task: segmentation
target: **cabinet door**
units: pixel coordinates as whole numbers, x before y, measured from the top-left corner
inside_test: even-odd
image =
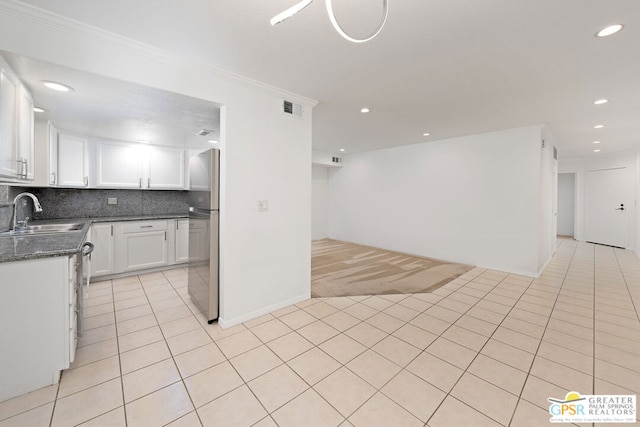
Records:
[[[187,262],[189,258],[189,219],[180,219],[175,221],[176,225],[175,242],[175,262],[180,263]]]
[[[107,142],[98,142],[97,147],[97,187],[120,188],[142,188],[142,165],[146,154],[144,148],[138,145],[121,143]]]
[[[122,272],[146,269],[168,265],[167,225],[167,221],[137,221],[135,222],[126,222],[117,224],[116,239],[116,268],[117,272]]]
[[[20,87],[18,126],[18,156],[21,161],[22,169],[19,173],[20,177],[27,180],[34,180],[34,174],[34,102],[32,96],[24,86]]]
[[[115,273],[114,250],[114,224],[95,224],[91,226],[91,242],[94,243],[94,250],[91,255],[91,272],[92,276],[98,276]]]
[[[156,189],[185,189],[185,163],[184,150],[165,147],[150,147],[148,159],[148,174],[146,187]]]
[[[57,172],[57,185],[63,187],[88,187],[87,152],[87,140],[84,138],[63,133],[58,134],[58,142],[57,157],[58,161]]]
[[[49,121],[47,124],[48,137],[49,149],[49,176],[48,181],[49,185],[57,186],[58,178],[58,131],[56,127]]]
[[[17,177],[20,170],[17,160],[17,113],[18,79],[4,68],[0,70],[0,175],[13,178]]]

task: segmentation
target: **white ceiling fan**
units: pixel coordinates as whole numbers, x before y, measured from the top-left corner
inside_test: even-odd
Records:
[[[369,41],[378,35],[383,28],[386,22],[388,14],[388,0],[382,0],[383,10],[383,16],[376,30],[368,36],[361,38],[356,38],[347,34],[337,21],[332,6],[332,0],[325,0],[326,6],[330,21],[337,32],[344,38],[349,41],[356,43],[361,43]],[[273,17],[270,21],[271,25],[274,26],[293,16],[312,3],[313,0],[303,0],[298,3]]]

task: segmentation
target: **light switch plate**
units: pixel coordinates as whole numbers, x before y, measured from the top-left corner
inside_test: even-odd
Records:
[[[115,197],[109,197],[107,200],[107,204],[110,205],[117,205],[117,198]]]

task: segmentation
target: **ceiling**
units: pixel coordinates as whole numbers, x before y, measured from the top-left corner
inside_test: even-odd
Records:
[[[141,140],[158,145],[198,148],[211,146],[208,140],[218,140],[220,135],[220,109],[217,104],[199,99],[85,72],[25,57],[12,53],[0,51],[0,55],[5,59],[32,93],[35,105],[47,111],[36,114],[36,120],[49,120],[60,130],[75,133],[86,136],[133,142]],[[74,92],[64,93],[45,88],[42,81],[51,81],[64,83],[73,87]],[[204,129],[215,131],[207,136],[197,136],[197,132]]]
[[[341,38],[332,28],[322,0],[317,0],[297,15],[273,28],[268,20],[299,0],[225,0],[155,1],[151,10],[149,0],[24,0],[33,5],[166,50],[183,57],[256,79],[320,101],[313,114],[313,148],[336,152],[342,148],[350,153],[528,125],[547,123],[556,139],[561,157],[589,156],[636,148],[640,139],[640,58],[637,52],[640,35],[640,8],[637,0],[541,0],[529,1],[497,0],[389,0],[389,16],[386,26],[376,39],[364,44],[353,44]],[[379,18],[381,0],[333,0],[337,17],[347,30],[357,35],[370,32]],[[593,34],[612,22],[626,25],[620,33],[607,38],[596,38]],[[611,102],[597,106],[592,103],[598,98],[608,98]],[[366,116],[358,111],[365,106],[372,110]],[[593,153],[595,139],[602,153]],[[604,129],[594,129],[595,124],[606,124]]]

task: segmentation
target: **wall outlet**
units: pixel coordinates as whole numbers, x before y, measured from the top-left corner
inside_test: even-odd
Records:
[[[107,200],[107,204],[110,205],[117,205],[117,198],[115,197],[109,197]]]
[[[264,200],[259,200],[258,203],[258,211],[263,212],[268,211],[268,201]]]

